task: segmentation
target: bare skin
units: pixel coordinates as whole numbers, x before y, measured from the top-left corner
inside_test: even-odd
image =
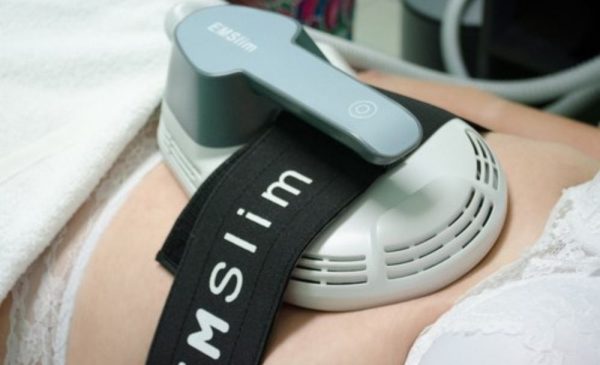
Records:
[[[524,105],[513,103],[508,101],[469,87],[460,87],[393,76],[373,71],[361,74],[361,80],[367,83],[424,101],[440,107],[487,128],[491,131],[525,137],[540,141],[554,142],[580,150],[592,158],[600,159],[600,129],[591,127],[560,116],[546,113]]]
[[[436,104],[501,133],[489,133],[486,137],[506,172],[510,190],[508,218],[500,238],[486,258],[474,269],[458,281],[433,294],[401,303],[360,311],[337,313],[316,312],[291,306],[283,306],[273,332],[265,361],[269,364],[373,364],[401,364],[415,338],[423,328],[434,321],[470,288],[504,265],[513,261],[534,242],[542,231],[550,210],[560,196],[562,189],[590,179],[600,169],[600,131],[501,100],[477,91],[395,78],[373,73],[362,75],[366,81]],[[161,164],[148,174],[131,194],[101,239],[92,257],[79,291],[70,334],[68,356],[68,364],[136,364],[144,362],[152,336],[173,278],[154,261],[154,256],[187,199],[166,167]],[[0,344],[4,343],[1,330],[7,321],[2,315],[0,322]]]

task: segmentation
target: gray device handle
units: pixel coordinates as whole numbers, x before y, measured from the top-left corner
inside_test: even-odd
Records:
[[[421,139],[421,127],[416,118],[404,107],[331,66],[317,54],[316,47],[297,22],[281,15],[239,6],[218,6],[204,9],[189,15],[177,27],[165,99],[184,128],[197,143],[211,147],[225,147],[245,142],[251,134],[266,123],[281,106],[355,151],[368,161],[377,164],[389,164],[404,156],[418,145]]]

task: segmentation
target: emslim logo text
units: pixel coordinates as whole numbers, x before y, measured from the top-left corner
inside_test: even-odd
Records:
[[[189,334],[187,338],[187,344],[196,350],[214,360],[218,360],[221,356],[220,350],[209,342],[213,337],[215,329],[224,334],[229,332],[230,326],[227,321],[203,308],[197,308],[195,317],[199,327],[199,331]],[[242,270],[237,267],[229,265],[221,260],[212,267],[208,285],[210,291],[215,297],[225,293],[223,299],[226,304],[234,302],[243,290],[244,278]],[[261,195],[262,198],[284,210],[290,203],[280,196],[282,191],[295,196],[301,195],[301,191],[298,187],[299,183],[309,185],[313,183],[312,179],[296,171],[288,170],[280,174],[278,180],[270,184]],[[222,238],[228,244],[233,245],[251,255],[256,253],[261,247],[232,233],[226,231]],[[272,228],[272,222],[267,219],[244,208],[240,207],[235,211],[236,215],[267,230]],[[226,288],[230,288],[229,292],[223,293]],[[183,361],[178,365],[186,365]]]
[[[248,53],[254,52],[258,47],[247,37],[241,33],[219,22],[215,22],[210,25],[207,28],[209,31],[217,35]]]

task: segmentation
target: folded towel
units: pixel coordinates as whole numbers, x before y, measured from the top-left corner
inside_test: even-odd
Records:
[[[50,2],[41,0],[5,0],[0,3],[0,301],[4,298],[17,279],[43,250],[87,197],[130,139],[137,133],[159,102],[166,72],[170,46],[162,27],[164,15],[173,3],[167,0],[63,0]]]

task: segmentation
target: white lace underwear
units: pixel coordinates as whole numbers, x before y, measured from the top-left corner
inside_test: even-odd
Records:
[[[100,237],[131,190],[161,159],[156,142],[156,115],[154,120],[147,125],[126,148],[118,160],[77,213],[61,231],[42,255],[35,261],[12,289],[12,304],[10,316],[10,331],[8,339],[5,365],[52,365],[65,364],[70,321],[73,313],[77,290],[87,263]]]
[[[406,365],[455,364],[600,364],[600,273],[600,173],[592,181],[566,190],[554,209],[542,237],[522,258],[479,284],[417,339],[407,359]],[[148,125],[129,146],[86,203],[78,210],[79,221],[72,219],[50,246],[22,277],[12,291],[11,325],[5,365],[56,365],[65,363],[69,327],[78,286],[89,258],[100,236],[130,191],[159,160],[156,143],[156,121]]]
[[[522,258],[504,268],[476,286],[432,325],[423,331],[411,349],[405,365],[459,364],[464,365],[505,365],[557,365],[561,364],[600,365],[600,172],[592,181],[565,190],[552,213],[541,238]]]

